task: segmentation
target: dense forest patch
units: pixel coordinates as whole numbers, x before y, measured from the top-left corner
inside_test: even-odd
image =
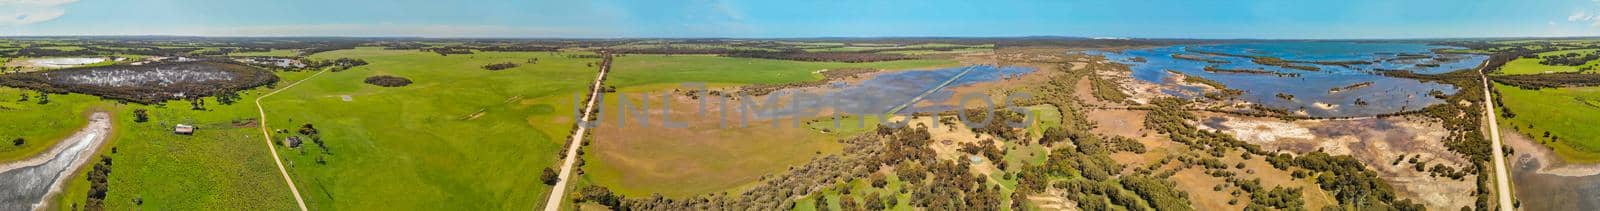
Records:
[[[403,77],[384,75],[380,75],[378,76],[373,76],[369,77],[364,80],[365,83],[379,86],[388,87],[401,87],[406,86],[412,83],[411,80]]]

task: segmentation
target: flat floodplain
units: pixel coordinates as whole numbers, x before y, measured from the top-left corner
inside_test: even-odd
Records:
[[[305,139],[299,148],[278,147],[309,206],[314,209],[357,210],[406,208],[486,210],[528,209],[541,206],[549,189],[538,177],[541,170],[554,164],[557,154],[573,124],[573,96],[582,92],[594,78],[597,69],[586,64],[599,59],[571,57],[589,52],[482,52],[444,56],[435,53],[410,50],[385,50],[367,47],[314,54],[313,59],[353,58],[365,60],[371,64],[339,72],[326,73],[263,101],[270,129],[290,132],[273,134],[278,141],[295,135]],[[415,82],[405,87],[382,87],[363,83],[363,79],[377,75],[388,75],[409,78]],[[297,131],[307,124],[313,124],[325,148]],[[483,69],[485,65],[505,62],[518,63],[519,67],[495,71]],[[538,63],[525,63],[535,57]]]
[[[892,71],[958,66],[954,60],[908,60],[864,63],[814,62],[722,57],[709,55],[625,55],[617,58],[606,84],[618,87],[619,92],[607,95],[606,109],[615,109],[617,94],[624,94],[636,101],[647,93],[650,97],[653,111],[660,108],[663,95],[675,96],[670,114],[673,120],[687,123],[686,128],[666,128],[659,125],[602,126],[595,130],[595,139],[586,147],[584,173],[589,183],[607,187],[623,195],[645,197],[656,194],[673,197],[685,197],[718,192],[734,192],[761,179],[762,175],[777,174],[791,166],[801,164],[815,157],[828,155],[838,151],[837,135],[821,133],[804,125],[795,126],[790,118],[776,120],[784,123],[776,127],[771,126],[771,120],[752,120],[747,127],[734,126],[723,129],[715,117],[696,116],[698,101],[673,92],[680,83],[703,82],[714,88],[725,88],[753,84],[781,84],[819,80],[823,78],[819,70],[845,68],[871,68]],[[604,110],[602,116],[620,111]],[[616,121],[604,118],[602,125]],[[733,124],[737,124],[737,117],[729,117]],[[713,113],[722,111],[711,108]],[[803,122],[813,119],[799,119]]]

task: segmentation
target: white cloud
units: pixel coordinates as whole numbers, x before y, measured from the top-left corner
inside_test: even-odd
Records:
[[[60,7],[78,1],[76,0],[0,0],[0,26],[6,26],[25,25],[47,21],[55,19],[64,15],[66,11]]]
[[[67,4],[76,2],[78,0],[0,0],[0,5],[37,5],[50,6]]]
[[[1586,15],[1586,11],[1584,11],[1580,10],[1569,16],[1568,16],[1567,20],[1570,21],[1575,21],[1584,20],[1590,17]]]

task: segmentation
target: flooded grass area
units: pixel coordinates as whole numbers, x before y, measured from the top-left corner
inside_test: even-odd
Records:
[[[261,65],[280,68],[305,68],[307,65],[299,59],[272,57],[254,57],[250,58],[233,59],[235,61],[257,65]]]
[[[854,114],[877,114],[887,112],[901,105],[915,103],[910,101],[930,102],[938,105],[914,107],[908,107],[898,112],[902,114],[917,112],[935,112],[956,109],[955,93],[946,89],[965,86],[1008,78],[1033,72],[1033,68],[1021,67],[985,65],[971,66],[928,70],[905,71],[881,73],[860,82],[839,82],[832,84],[820,94],[827,98],[836,100],[831,107],[837,110]],[[802,107],[828,106],[815,102],[819,105],[802,105]],[[920,99],[913,99],[926,93],[927,95]],[[972,101],[974,105],[982,102]]]
[[[1242,97],[1245,101],[1316,117],[1338,117],[1365,116],[1414,110],[1442,102],[1432,95],[1455,93],[1456,88],[1448,85],[1378,75],[1384,71],[1407,71],[1426,74],[1436,74],[1475,67],[1488,57],[1480,55],[1431,53],[1431,49],[1444,47],[1412,43],[1300,42],[1254,43],[1199,45],[1185,45],[1129,50],[1118,52],[1092,51],[1113,61],[1130,66],[1132,78],[1151,83],[1171,84],[1174,72],[1218,82],[1230,88],[1243,91]],[[1160,92],[1176,93],[1191,92],[1183,86],[1164,88]],[[1358,89],[1345,89],[1352,84],[1364,84]]]
[[[166,100],[183,99],[221,94],[271,84],[279,79],[268,71],[233,63],[216,61],[190,61],[188,62],[164,62],[140,65],[124,65],[67,69],[4,75],[0,77],[0,85],[60,93],[70,92],[87,94],[113,99],[144,103],[159,103]]]
[[[922,101],[944,101],[953,97],[948,88],[976,85],[1034,72],[1034,68],[985,65],[973,65],[961,67],[878,72],[863,74],[858,78],[838,81],[823,85],[787,88],[770,93],[780,99],[769,105],[765,96],[751,96],[761,107],[752,109],[741,106],[739,100],[728,100],[729,106],[718,106],[718,100],[712,99],[703,114],[698,110],[701,100],[679,93],[647,92],[652,90],[637,90],[607,95],[604,109],[618,109],[618,95],[627,95],[631,104],[639,105],[646,92],[651,110],[635,115],[635,111],[603,110],[598,131],[628,131],[622,132],[596,133],[591,152],[583,154],[589,163],[584,169],[590,181],[627,195],[659,194],[670,197],[685,197],[738,189],[760,180],[762,176],[819,157],[837,153],[841,147],[834,139],[872,130],[881,119],[880,115],[931,91]],[[800,93],[808,93],[831,98],[832,102],[797,101],[790,98]],[[900,113],[949,110],[955,106],[909,107]],[[837,128],[828,115],[831,111],[860,115],[843,115]],[[629,113],[626,124],[607,114]],[[666,127],[660,118],[684,124],[679,127]],[[648,116],[648,123],[636,120],[642,115]],[[810,111],[791,110],[787,108],[806,108]],[[673,98],[663,100],[663,93]],[[670,110],[662,108],[670,102]],[[952,106],[956,102],[942,102]]]

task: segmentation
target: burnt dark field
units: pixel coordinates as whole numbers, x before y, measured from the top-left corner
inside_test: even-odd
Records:
[[[209,96],[215,96],[278,82],[278,77],[268,71],[232,62],[209,61],[161,62],[139,65],[120,65],[97,67],[75,68],[14,74],[0,75],[0,85],[29,89],[53,93],[78,93],[92,95],[110,99],[147,104],[155,104],[170,100],[192,99]]]

